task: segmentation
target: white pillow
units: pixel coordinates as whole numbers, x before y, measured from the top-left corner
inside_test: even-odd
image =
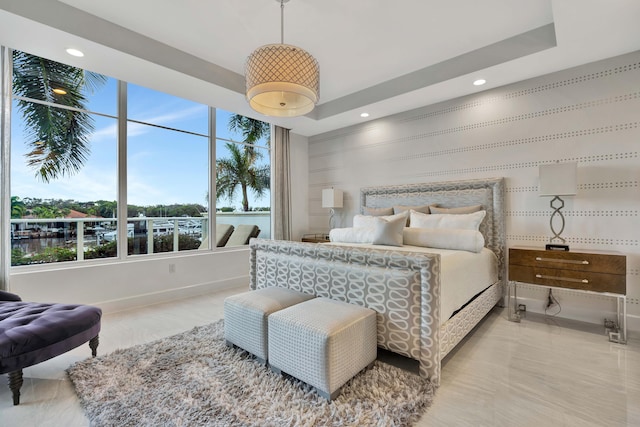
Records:
[[[359,228],[364,227],[375,227],[376,223],[376,219],[393,220],[400,218],[407,219],[409,215],[409,211],[405,211],[396,215],[378,216],[363,215],[359,214],[355,215],[353,219],[353,227]]]
[[[485,242],[483,235],[477,230],[420,228],[410,227],[403,230],[403,241],[405,245],[458,250],[463,250],[477,253],[481,251],[484,246]]]
[[[397,215],[401,213],[407,212],[407,219],[406,226],[409,227],[409,211],[413,210],[426,214],[430,213],[430,205],[414,206],[396,205],[398,206],[393,206],[393,213]]]
[[[486,215],[486,211],[484,210],[468,214],[423,214],[412,210],[410,213],[410,228],[431,228],[452,229],[479,230],[479,226]]]
[[[352,227],[350,228],[336,228],[331,230],[329,234],[329,238],[331,242],[350,243],[372,243],[375,227]]]
[[[381,217],[375,217],[375,228],[372,243],[378,245],[399,246],[403,246],[403,230],[405,227],[406,217],[400,215],[396,215],[396,218],[390,220],[384,219]]]

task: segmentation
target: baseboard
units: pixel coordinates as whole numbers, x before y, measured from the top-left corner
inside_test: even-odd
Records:
[[[91,305],[100,307],[104,313],[113,313],[177,300],[234,288],[245,288],[248,290],[249,276],[240,276],[219,281],[209,282],[177,288],[170,289],[123,298],[91,303]]]

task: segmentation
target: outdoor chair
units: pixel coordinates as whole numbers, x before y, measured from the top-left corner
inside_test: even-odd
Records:
[[[229,224],[216,224],[216,247],[224,247],[228,240],[234,230],[234,226]],[[209,239],[208,235],[205,235],[198,249],[208,249]]]
[[[260,230],[257,225],[239,224],[235,229],[231,235],[226,243],[225,247],[248,245],[251,238],[256,237],[260,234]]]
[[[216,247],[224,247],[227,243],[227,242],[234,231],[234,226],[229,224],[216,223]]]

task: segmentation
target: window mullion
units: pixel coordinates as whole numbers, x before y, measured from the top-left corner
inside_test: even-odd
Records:
[[[217,221],[216,214],[216,204],[217,198],[213,196],[216,195],[216,143],[217,139],[216,126],[216,109],[213,107],[209,107],[209,145],[209,162],[209,186],[208,209],[208,218],[209,224],[208,231],[209,249],[216,249],[215,241],[216,243],[215,225]]]
[[[117,218],[118,254],[118,258],[123,259],[127,257],[128,253],[128,220],[127,216],[128,212],[127,199],[127,82],[118,80],[118,129],[117,160],[118,182],[117,202],[118,210]]]

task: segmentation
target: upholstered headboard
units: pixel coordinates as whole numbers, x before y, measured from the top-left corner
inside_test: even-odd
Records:
[[[362,188],[360,192],[361,210],[365,207],[376,208],[384,208],[402,205],[406,206],[429,205],[437,205],[441,207],[459,207],[475,205],[481,205],[487,213],[479,229],[485,239],[485,246],[493,251],[499,259],[501,279],[505,278],[506,233],[505,228],[504,187],[504,178],[489,178],[485,179],[440,182],[383,186]]]

